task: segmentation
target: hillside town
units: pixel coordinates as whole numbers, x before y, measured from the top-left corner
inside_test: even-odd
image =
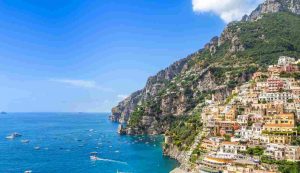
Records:
[[[300,161],[300,140],[297,139],[299,128],[297,128],[297,123],[300,119],[300,83],[298,74],[299,70],[299,60],[297,61],[292,57],[280,56],[276,65],[269,66],[266,71],[255,72],[250,81],[234,89],[231,95],[221,102],[215,100],[213,94],[211,99],[206,100],[206,105],[203,109],[201,115],[203,125],[202,140],[199,144],[198,148],[202,154],[196,161],[197,169],[202,173],[213,173],[217,172],[230,173],[275,173],[279,172],[275,163],[290,163]]]

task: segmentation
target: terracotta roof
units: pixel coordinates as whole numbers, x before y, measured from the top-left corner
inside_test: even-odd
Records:
[[[292,113],[281,113],[283,114],[278,114],[278,116],[285,117],[290,117],[294,118],[294,114]]]
[[[221,143],[223,144],[227,144],[238,145],[238,142],[233,142],[225,141]]]

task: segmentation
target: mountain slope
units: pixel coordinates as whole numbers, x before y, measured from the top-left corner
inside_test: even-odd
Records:
[[[193,54],[173,64],[169,67],[161,71],[156,75],[149,78],[145,87],[141,90],[134,93],[114,108],[112,110],[111,120],[115,121],[129,123],[124,131],[128,134],[157,134],[171,132],[177,137],[181,147],[188,147],[199,129],[192,123],[200,123],[195,121],[201,110],[201,105],[205,99],[209,99],[213,96],[216,100],[220,100],[228,96],[233,88],[237,85],[248,80],[257,69],[263,69],[270,64],[273,64],[280,55],[286,55],[294,57],[300,57],[300,35],[299,0],[268,0],[261,5],[250,15],[244,17],[242,21],[230,23],[223,32],[220,37],[214,37],[204,48]],[[179,123],[190,121],[190,123],[179,124]],[[185,140],[188,135],[189,139]],[[179,130],[175,128],[179,126]]]

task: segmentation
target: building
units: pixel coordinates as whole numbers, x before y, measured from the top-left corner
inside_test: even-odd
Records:
[[[279,66],[283,66],[291,64],[294,64],[295,63],[295,59],[290,57],[284,56],[280,56],[278,60],[278,64]]]
[[[300,159],[300,146],[293,146],[287,145],[277,144],[269,143],[271,144],[267,144],[265,151],[265,155],[267,155],[274,159],[278,160],[282,160],[299,161]]]
[[[237,123],[239,123],[241,125],[247,125],[249,120],[249,115],[238,115],[237,118]]]
[[[285,146],[280,144],[276,144],[270,143],[266,145],[266,150],[265,148],[264,154],[271,157],[272,158],[277,160],[281,160],[285,159],[284,154],[285,150]]]
[[[236,106],[232,106],[225,114],[225,120],[228,121],[235,121],[237,113],[237,111]]]
[[[203,150],[208,151],[217,151],[218,148],[220,143],[216,141],[207,139],[203,139],[205,140],[202,140],[200,148]]]
[[[279,92],[279,91],[284,89],[285,84],[284,81],[277,77],[276,78],[274,77],[270,77],[272,78],[268,78],[267,81],[267,92]]]
[[[214,172],[218,173],[219,172],[227,169],[227,165],[231,164],[236,160],[241,159],[245,159],[245,156],[241,155],[238,155],[230,153],[221,153],[217,154],[210,154],[205,156],[201,162],[199,167],[199,171],[202,172]]]
[[[283,113],[285,114],[280,114],[266,117],[266,122],[264,126],[263,127],[263,134],[268,137],[269,141],[268,140],[269,143],[286,144],[290,144],[292,139],[296,134],[297,136],[297,132],[295,128],[295,118],[293,113]]]
[[[241,160],[236,160],[232,162],[232,163],[228,165],[226,170],[224,170],[224,173],[255,173],[258,167],[258,163],[248,160],[244,159],[239,159]]]
[[[246,151],[246,146],[242,145],[238,145],[240,144],[237,142],[229,142],[225,141],[223,142],[222,142],[219,148],[218,154],[219,153],[227,153],[238,154],[239,151]]]
[[[234,130],[237,130],[239,127],[238,123],[237,123],[233,121],[218,121],[217,124],[216,128],[217,130],[217,134],[218,132],[221,136],[228,135],[232,135],[234,134]]]
[[[277,92],[273,93],[262,93],[259,95],[259,99],[261,102],[265,102],[266,100],[266,102],[281,101],[286,102],[290,99],[293,99],[293,94],[289,92]]]
[[[284,105],[282,101],[274,101],[276,102],[267,103],[266,108],[266,115],[270,116],[271,115],[282,114],[284,111]]]
[[[285,151],[285,159],[292,161],[300,161],[300,146],[286,146]]]

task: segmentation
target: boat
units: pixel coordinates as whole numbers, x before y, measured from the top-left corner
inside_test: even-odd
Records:
[[[16,132],[15,131],[12,135],[16,137],[21,137],[22,135]]]
[[[29,143],[30,141],[26,139],[25,140],[21,140],[22,143]]]
[[[25,173],[32,173],[32,170],[27,170],[25,171],[23,172]]]
[[[10,135],[5,138],[7,139],[12,139],[16,138],[12,135]]]
[[[40,148],[41,147],[37,146],[33,148],[36,150],[40,150]]]
[[[97,155],[99,153],[95,152],[91,152],[90,154],[90,158],[92,161],[96,161],[100,159],[97,157]]]
[[[5,138],[7,139],[13,139],[17,137],[21,137],[22,135],[16,132],[15,132],[10,135]]]

